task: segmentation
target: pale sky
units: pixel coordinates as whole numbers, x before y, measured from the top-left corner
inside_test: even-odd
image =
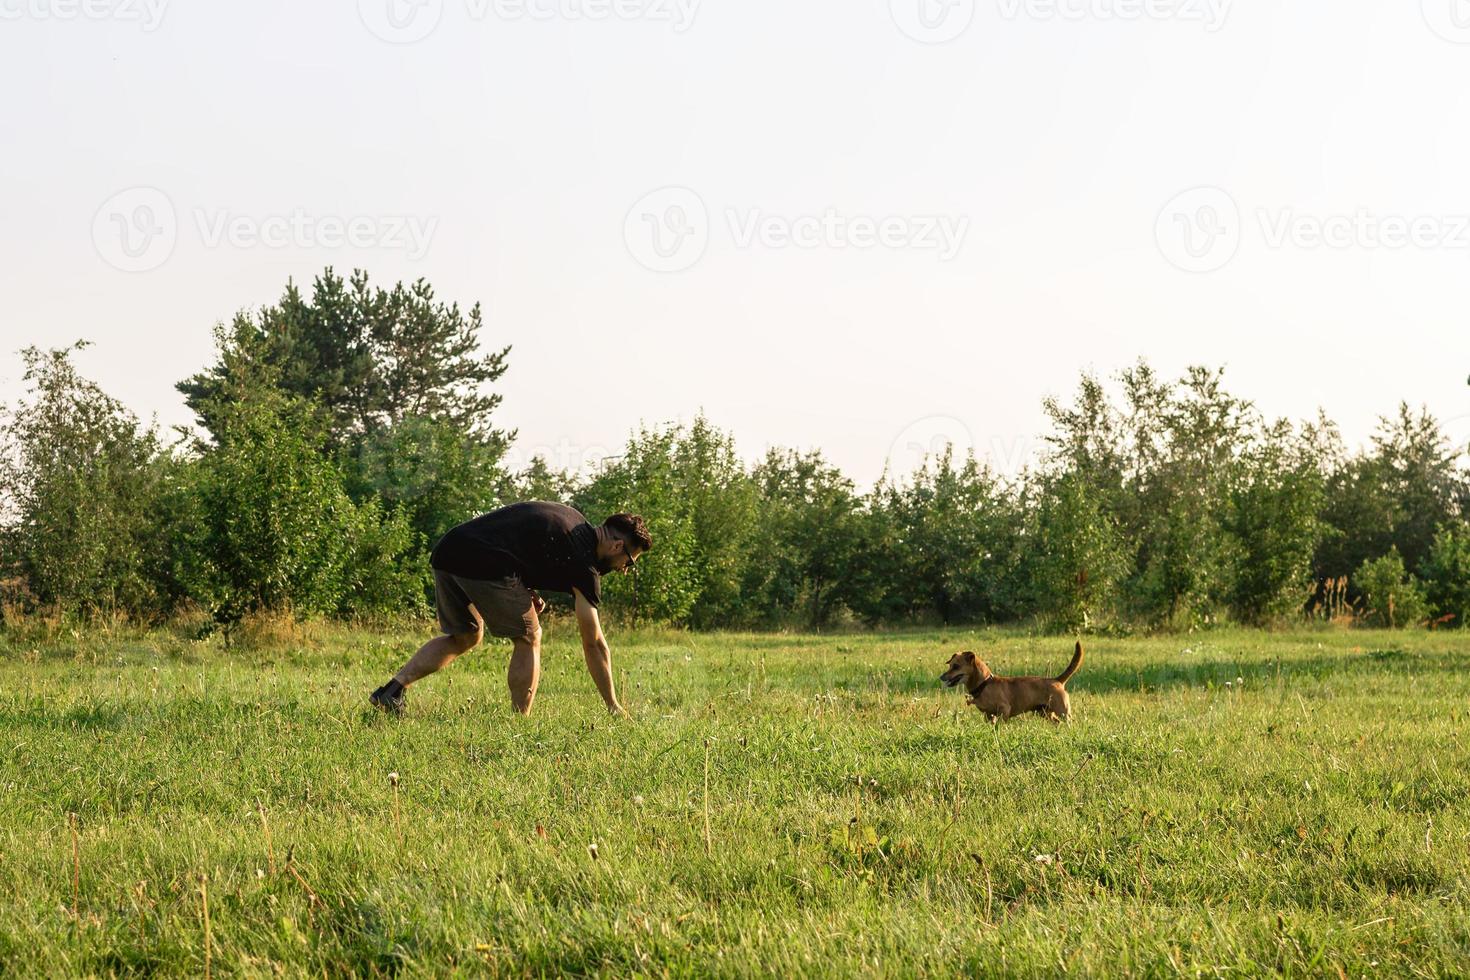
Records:
[[[208,4],[192,0],[0,0],[0,227],[0,402],[19,392],[19,347],[93,340],[82,369],[139,414],[171,425],[190,419],[172,385],[209,362],[212,324],[279,297],[289,277],[305,285],[325,266],[366,268],[378,284],[424,276],[443,298],[486,307],[486,345],[513,344],[499,424],[520,429],[518,460],[537,450],[570,466],[617,448],[635,425],[707,415],[755,458],[770,444],[822,449],[862,486],[947,436],[1014,470],[1042,431],[1042,397],[1071,393],[1080,370],[1110,374],[1143,356],[1171,376],[1192,362],[1227,366],[1229,387],[1273,416],[1307,417],[1323,406],[1355,444],[1402,399],[1426,405],[1470,441],[1470,111],[1470,3],[1465,0],[1241,0],[350,0]]]

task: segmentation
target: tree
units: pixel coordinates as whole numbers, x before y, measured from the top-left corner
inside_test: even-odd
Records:
[[[752,544],[760,558],[746,563],[741,593],[745,618],[772,622],[797,613],[809,625],[818,629],[828,624],[850,591],[848,578],[860,545],[860,502],[850,481],[816,451],[804,454],[774,448],[754,470],[753,479],[761,499]]]
[[[702,628],[728,625],[742,616],[740,587],[749,554],[757,539],[758,494],[730,435],[720,431],[701,414],[686,429],[681,427],[671,445],[671,475],[687,513],[693,538],[698,600],[691,613],[690,624]]]
[[[1380,419],[1379,428],[1373,437],[1374,455],[1378,476],[1395,507],[1392,527],[1395,545],[1409,567],[1416,567],[1428,555],[1438,528],[1459,518],[1459,500],[1465,482],[1459,463],[1460,454],[1442,430],[1437,420],[1424,408],[1416,416],[1406,403],[1400,403],[1397,417]]]
[[[1086,374],[1071,407],[1050,399],[1044,406],[1052,424],[1042,483],[1038,493],[1037,530],[1053,534],[1061,544],[1079,533],[1111,572],[1123,568],[1122,592],[1133,615],[1156,621],[1192,620],[1206,614],[1228,594],[1229,575],[1237,550],[1223,523],[1234,466],[1259,423],[1251,405],[1226,393],[1221,371],[1192,366],[1177,383],[1164,380],[1142,360],[1119,375],[1123,404],[1115,408],[1098,379]],[[1061,588],[1060,571],[1052,569],[1040,577]],[[1068,599],[1074,615],[1080,613],[1076,602]]]
[[[915,606],[914,591],[898,567],[904,549],[898,515],[892,507],[893,497],[884,481],[862,499],[862,506],[855,516],[857,541],[853,558],[844,573],[845,604],[869,625],[899,622],[911,617]]]
[[[1015,566],[1020,519],[1007,490],[993,471],[978,464],[971,454],[958,465],[949,446],[937,456],[930,458],[905,484],[882,483],[875,491],[892,522],[897,541],[887,563],[901,602],[910,614],[931,609],[943,622],[990,621],[1007,618],[1013,612],[1015,597],[1007,588],[1009,570]]]
[[[1317,429],[1309,427],[1296,437],[1287,423],[1279,422],[1244,449],[1228,493],[1228,504],[1222,526],[1233,540],[1235,555],[1227,594],[1231,610],[1238,620],[1256,624],[1301,608],[1312,591],[1312,557],[1321,532],[1317,516],[1323,498],[1323,477],[1315,457]]]
[[[503,449],[513,435],[493,429],[490,420],[502,397],[484,390],[506,371],[509,347],[487,354],[480,353],[481,309],[477,303],[466,314],[455,304],[437,303],[432,288],[423,280],[386,289],[370,287],[366,271],[356,270],[346,282],[329,267],[315,280],[310,301],[290,282],[278,304],[236,315],[230,325],[219,330],[218,362],[176,386],[207,430],[217,437],[220,411],[249,386],[249,375],[268,375],[281,390],[323,411],[328,444],[335,451],[345,449],[358,439],[410,419],[426,418],[445,423],[466,437]]]
[[[1459,453],[1427,410],[1415,414],[1403,403],[1395,417],[1381,417],[1369,452],[1345,459],[1328,478],[1322,511],[1325,528],[1314,562],[1319,579],[1349,574],[1367,561],[1396,549],[1408,567],[1417,568],[1429,554],[1438,528],[1461,521],[1467,482]]]
[[[182,524],[178,575],[193,596],[211,611],[216,621],[228,626],[251,613],[267,611],[301,614],[351,614],[401,611],[423,602],[424,571],[406,559],[414,538],[405,516],[396,511],[385,512],[375,499],[356,505],[347,493],[339,467],[323,450],[312,406],[273,390],[233,403],[218,416],[217,446],[204,453],[193,467],[186,520]]]
[[[173,462],[154,427],[144,428],[118,401],[78,374],[71,356],[88,345],[82,342],[46,352],[32,346],[21,351],[30,394],[0,419],[0,496],[6,502],[0,525],[0,578],[18,574],[39,603],[73,613],[118,612],[152,615],[162,612],[170,591],[160,571],[167,565],[168,529],[159,523],[159,503],[173,472]]]
[[[341,460],[347,490],[356,502],[378,501],[386,510],[402,512],[423,546],[430,547],[453,526],[510,501],[514,495],[512,480],[499,467],[504,447],[468,437],[449,421],[425,416],[411,416],[361,436]]]
[[[1036,487],[1022,548],[1021,577],[1027,588],[1030,611],[1068,630],[1082,628],[1112,616],[1118,604],[1121,585],[1130,568],[1127,543],[1113,516],[1080,474],[1064,471],[1043,476]]]
[[[504,498],[514,500],[534,500],[564,502],[572,500],[577,493],[578,481],[572,474],[561,470],[553,470],[543,456],[535,455],[524,469],[510,476]]]
[[[1441,527],[1425,559],[1419,567],[1418,574],[1424,584],[1431,615],[1436,619],[1453,617],[1449,622],[1458,627],[1465,627],[1470,619],[1470,524],[1462,522]]]
[[[1317,580],[1332,579],[1348,575],[1365,561],[1384,554],[1394,545],[1394,528],[1399,506],[1381,478],[1381,464],[1373,458],[1360,455],[1345,459],[1327,478],[1320,519],[1323,530],[1315,551],[1314,564]]]
[[[1073,405],[1067,406],[1051,396],[1044,400],[1043,409],[1053,428],[1042,438],[1049,447],[1047,457],[1054,468],[1079,474],[1096,495],[1102,495],[1111,507],[1122,494],[1129,463],[1126,441],[1128,424],[1112,404],[1102,383],[1093,374],[1083,373]],[[1133,374],[1124,374],[1133,387],[1152,389],[1153,374],[1146,364],[1140,363]],[[1135,449],[1136,457],[1149,458],[1151,454],[1143,446]],[[1144,432],[1151,434],[1152,428],[1142,427]],[[1142,401],[1142,395],[1137,395],[1134,402]],[[1141,467],[1136,458],[1134,467]]]
[[[258,398],[268,387],[308,410],[325,452],[337,458],[355,502],[376,498],[385,508],[403,511],[424,544],[432,544],[449,528],[497,505],[508,486],[499,465],[514,435],[494,428],[490,419],[502,398],[485,387],[503,376],[510,347],[488,354],[480,354],[481,311],[477,304],[465,315],[457,305],[439,303],[424,280],[386,290],[369,286],[367,274],[359,270],[346,282],[329,268],[315,282],[310,301],[290,282],[280,302],[251,314],[243,312],[216,329],[217,363],[177,386],[216,443],[226,416],[246,398]]]
[[[595,524],[618,511],[642,514],[653,539],[653,551],[638,561],[634,574],[606,576],[603,580],[603,594],[634,620],[686,624],[699,600],[701,576],[698,561],[699,550],[691,508],[672,463],[679,429],[672,426],[657,430],[643,429],[629,439],[623,456],[607,460],[603,469],[580,488],[572,504]]]
[[[1222,373],[1195,366],[1175,385],[1136,386],[1129,380],[1135,462],[1129,485],[1136,504],[1125,525],[1137,540],[1136,575],[1128,588],[1137,609],[1149,618],[1174,623],[1207,615],[1228,594],[1230,575],[1237,552],[1224,526],[1228,494],[1239,459],[1259,421],[1250,403],[1230,396],[1223,388]]]
[[[741,617],[741,582],[754,529],[758,503],[756,491],[729,437],[700,416],[688,427],[673,425],[654,430],[644,429],[629,439],[623,456],[609,460],[603,470],[576,491],[577,506],[590,517],[628,510],[644,515],[654,539],[654,552],[639,562],[637,603],[640,617],[651,611],[654,618],[702,627],[728,624]],[[618,576],[606,584],[614,594],[633,601],[632,585]]]

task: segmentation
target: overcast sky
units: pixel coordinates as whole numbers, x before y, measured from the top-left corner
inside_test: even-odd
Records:
[[[1470,3],[1465,0],[1250,0],[345,0],[214,4],[191,0],[0,0],[0,286],[0,401],[19,392],[19,347],[92,340],[82,368],[138,413],[174,425],[190,418],[172,384],[209,362],[213,323],[277,298],[290,277],[305,285],[325,266],[367,269],[378,283],[425,277],[444,299],[485,305],[487,346],[514,345],[499,423],[520,429],[519,458],[538,450],[571,467],[619,445],[633,426],[707,414],[754,458],[770,444],[820,448],[862,484],[949,437],[1012,470],[1035,445],[1043,396],[1069,394],[1084,369],[1110,375],[1143,355],[1169,375],[1192,363],[1227,366],[1228,386],[1273,416],[1308,417],[1321,405],[1356,443],[1402,399],[1427,405],[1470,441],[1470,112]]]

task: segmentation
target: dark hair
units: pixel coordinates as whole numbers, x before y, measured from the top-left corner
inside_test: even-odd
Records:
[[[608,517],[603,525],[621,537],[630,545],[636,545],[642,552],[652,549],[652,540],[642,516],[626,513],[620,513]]]

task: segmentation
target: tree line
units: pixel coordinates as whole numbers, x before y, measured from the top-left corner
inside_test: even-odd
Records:
[[[515,434],[492,424],[511,348],[485,350],[481,309],[440,302],[425,281],[376,288],[361,271],[344,278],[327,268],[307,294],[289,284],[281,300],[216,327],[216,361],[177,386],[199,421],[191,431],[160,432],[76,371],[72,348],[22,350],[24,393],[0,410],[0,618],[34,613],[157,621],[189,611],[227,627],[255,613],[350,617],[426,614],[429,548],[453,525],[513,499],[562,499],[597,520],[618,510],[643,513],[657,542],[636,575],[606,581],[616,614],[696,628],[1031,622],[1056,628],[1186,628],[1227,621],[1256,624],[1309,618],[1400,627],[1462,625],[1470,614],[1470,479],[1466,453],[1428,413],[1404,406],[1382,419],[1369,446],[1352,452],[1326,415],[1299,424],[1269,418],[1225,388],[1222,371],[1199,367],[1166,379],[1141,360],[1108,380],[1084,374],[1070,399],[1046,401],[1045,451],[1035,465],[1012,477],[946,449],[911,474],[888,474],[864,492],[818,451],[773,450],[751,467],[728,435],[702,416],[691,424],[644,427],[596,473],[559,473],[539,458],[517,473],[505,465]]]

